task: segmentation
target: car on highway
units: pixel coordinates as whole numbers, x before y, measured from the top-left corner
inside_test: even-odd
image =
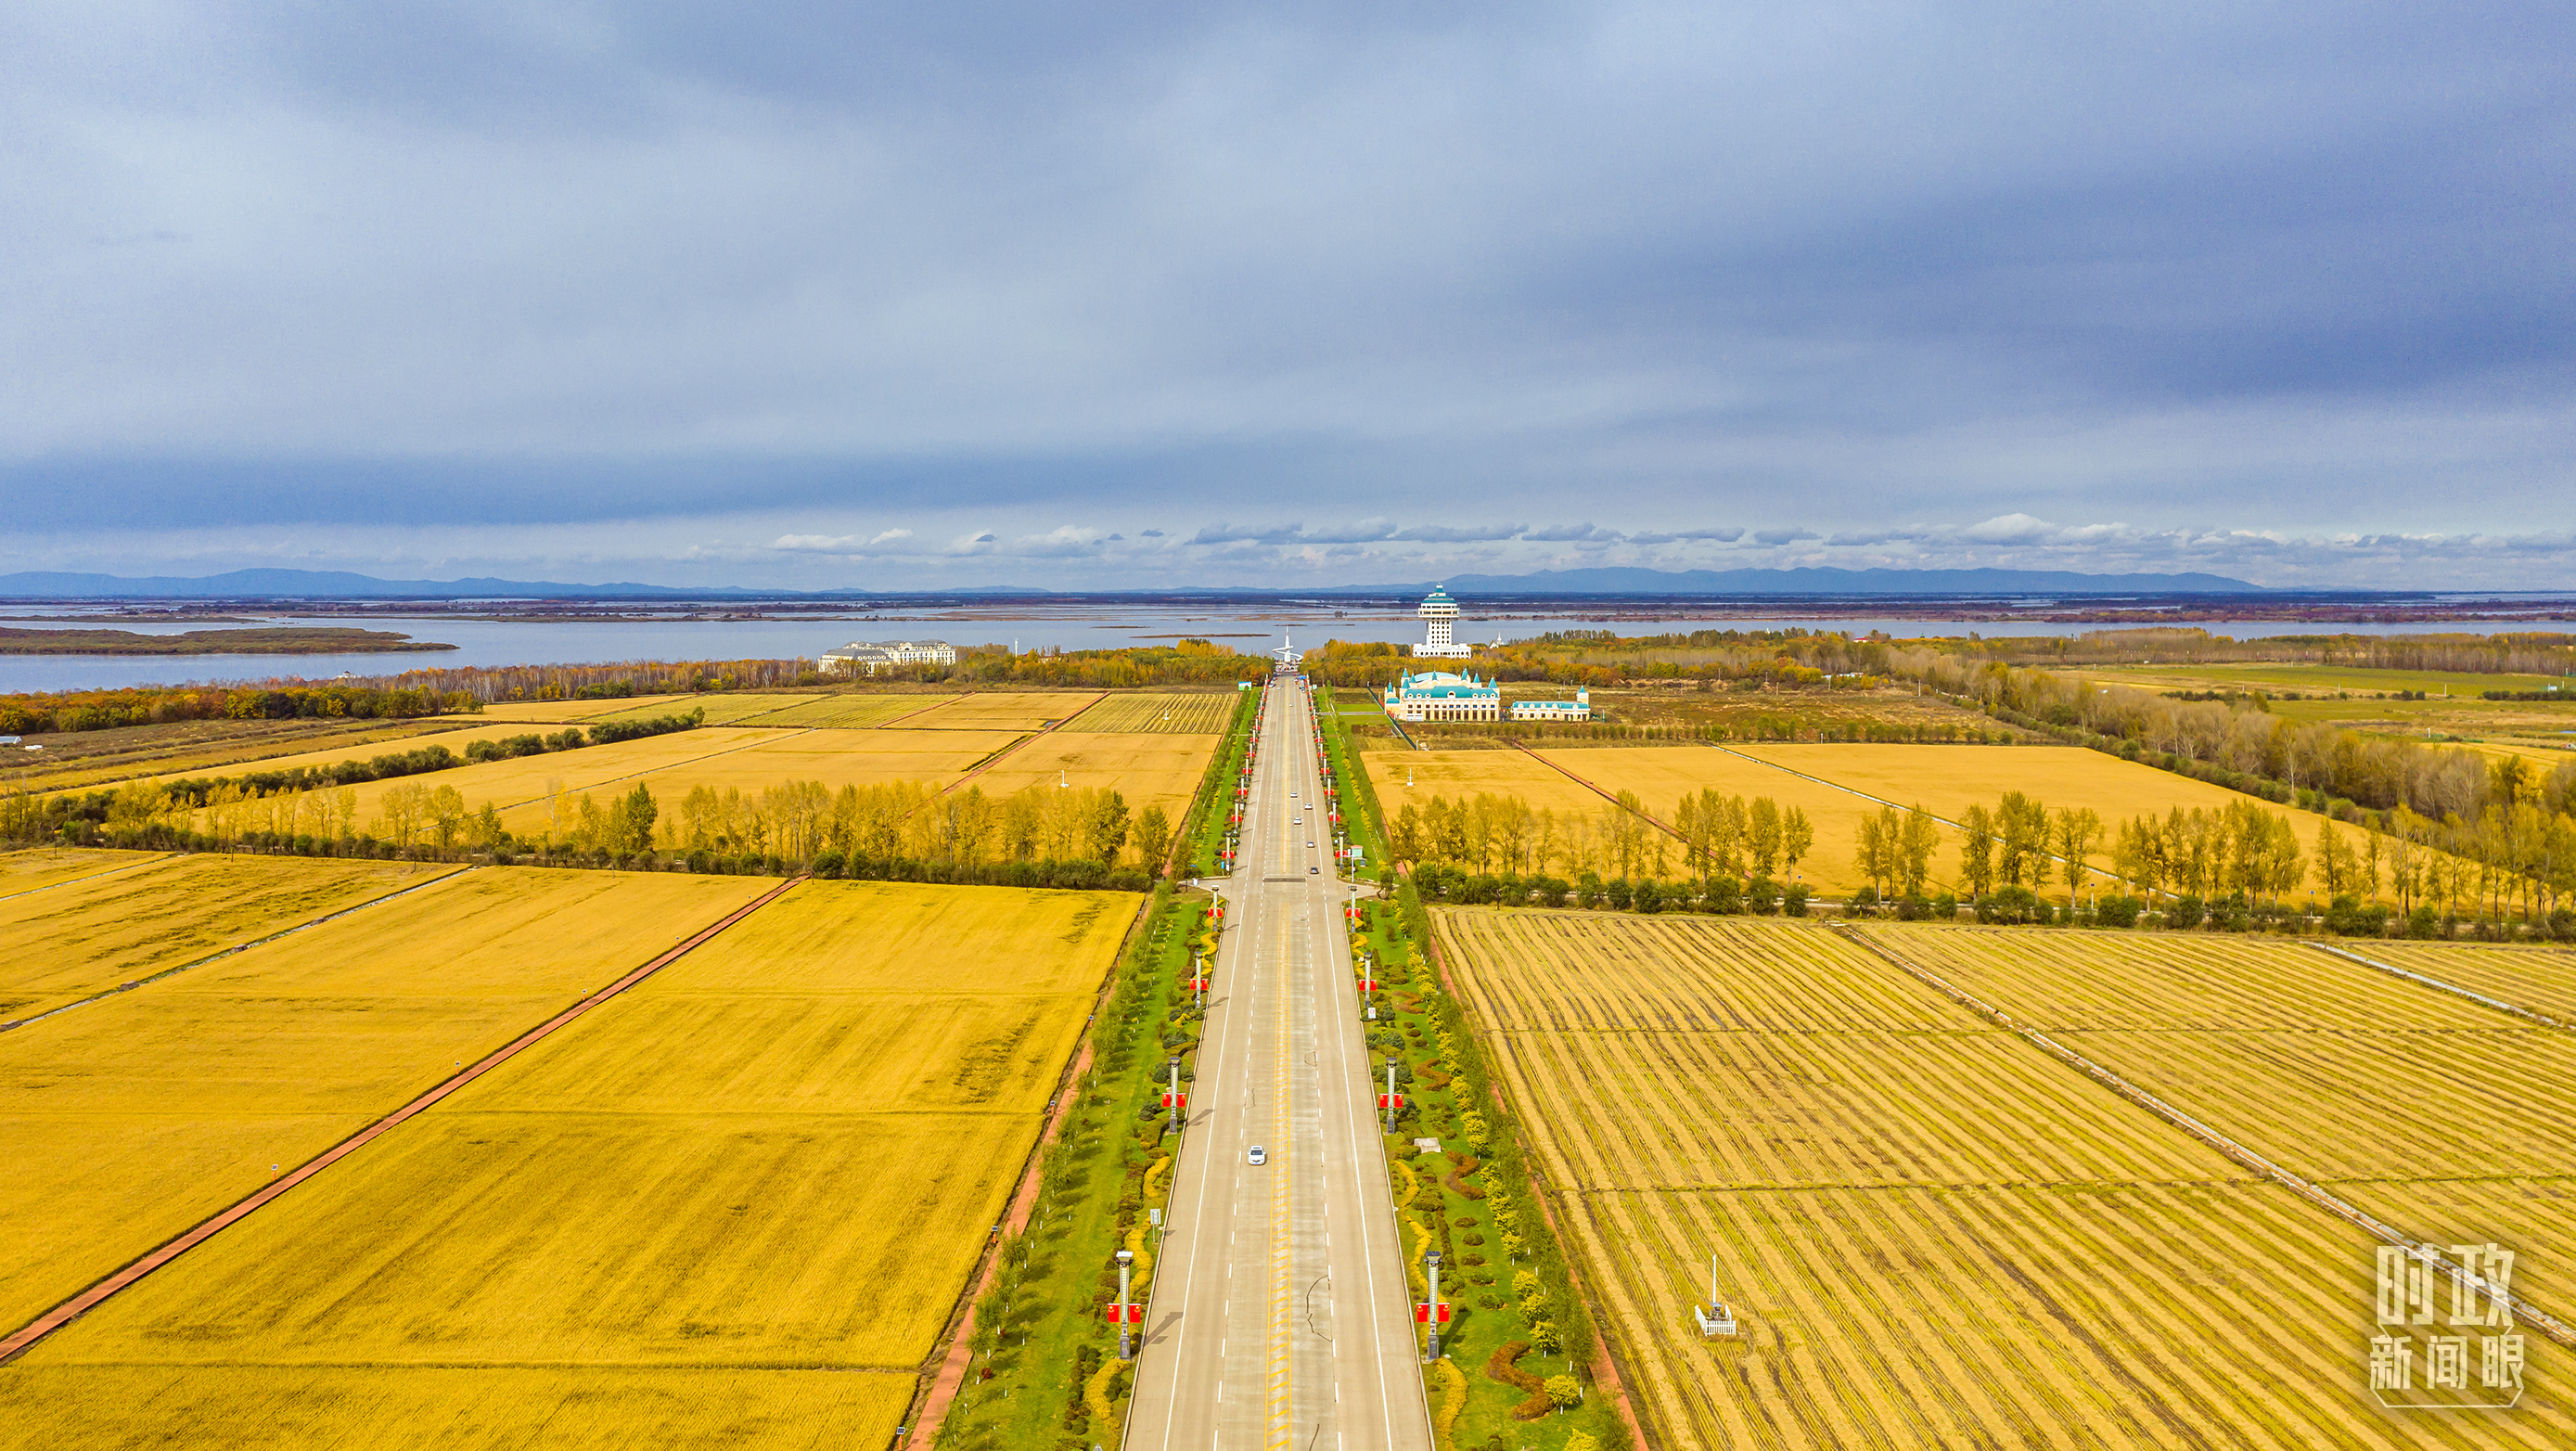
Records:
[[[1266,1149],[1259,1145],[1249,1147],[1248,1156],[1248,1162],[1254,1166],[1260,1166],[1266,1164]]]
[[[1310,865],[1310,874],[1319,874],[1320,870],[1319,866],[1314,865]]]

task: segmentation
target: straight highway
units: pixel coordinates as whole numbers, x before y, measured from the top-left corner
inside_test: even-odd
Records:
[[[1306,684],[1289,676],[1272,680],[1235,873],[1219,888],[1230,901],[1145,1330],[1124,1446],[1134,1451],[1176,1448],[1277,1451],[1433,1451],[1417,1338],[1342,913],[1350,889],[1336,875],[1331,824],[1322,807]]]

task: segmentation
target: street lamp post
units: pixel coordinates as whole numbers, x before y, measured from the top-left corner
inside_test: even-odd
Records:
[[[1130,1276],[1133,1258],[1132,1251],[1122,1248],[1116,1252],[1119,1277],[1119,1288],[1117,1309],[1120,1328],[1119,1356],[1123,1360],[1132,1359],[1129,1301],[1130,1291]]]
[[[1429,1330],[1428,1361],[1437,1361],[1440,1357],[1440,1312],[1439,1279],[1441,1256],[1439,1251],[1433,1250],[1425,1254],[1429,1292],[1429,1299],[1425,1319]]]
[[[1170,1090],[1167,1096],[1168,1122],[1175,1124],[1179,1122],[1182,1099],[1179,1083],[1179,1068],[1182,1061],[1175,1055],[1168,1058]]]

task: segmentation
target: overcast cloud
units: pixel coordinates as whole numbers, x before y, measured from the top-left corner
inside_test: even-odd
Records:
[[[166,5],[26,2],[0,12],[0,568],[199,573],[243,565],[793,586],[1310,584],[1618,563],[1677,568],[1828,563],[2213,570],[2276,584],[2575,586],[2576,14],[2561,6],[1525,5]]]

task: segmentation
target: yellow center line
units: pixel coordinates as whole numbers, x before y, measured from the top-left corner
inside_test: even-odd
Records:
[[[1288,968],[1291,920],[1284,912],[1276,921],[1273,936],[1279,973],[1274,996],[1276,1018],[1272,1138],[1274,1142],[1272,1220],[1272,1295],[1268,1377],[1270,1400],[1267,1445],[1275,1451],[1289,1446],[1292,1436],[1290,1336],[1291,1280],[1290,1111],[1290,1025]]]

